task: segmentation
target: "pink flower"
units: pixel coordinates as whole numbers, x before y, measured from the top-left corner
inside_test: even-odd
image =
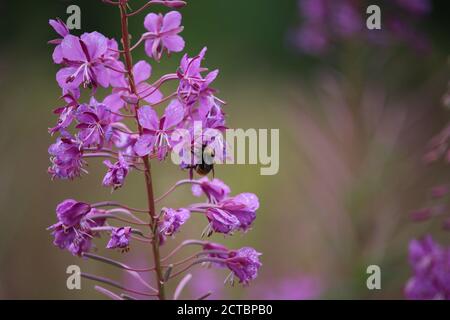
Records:
[[[163,211],[163,217],[160,223],[161,223],[160,228],[160,232],[165,236],[171,236],[178,232],[180,228],[190,217],[190,212],[188,209],[182,208],[176,210],[169,208],[165,208],[161,211]]]
[[[113,133],[111,125],[112,120],[110,111],[106,105],[97,103],[93,98],[90,106],[82,105],[77,109],[77,120],[79,123],[76,128],[80,130],[78,136],[83,143],[83,147],[94,146],[101,147],[105,141],[109,141]]]
[[[52,230],[52,234],[54,237],[54,244],[61,249],[67,249],[74,255],[81,256],[84,252],[89,252],[92,246],[92,239],[100,234],[96,231],[92,230],[94,228],[103,226],[105,223],[105,219],[100,216],[106,212],[93,208],[91,209],[89,205],[71,200],[70,199],[61,203],[57,208],[57,212],[58,222],[47,229]]]
[[[161,14],[150,13],[145,17],[144,26],[149,31],[142,36],[146,39],[145,44],[145,50],[148,56],[152,57],[156,60],[159,61],[165,49],[169,55],[172,52],[180,52],[184,49],[185,43],[182,37],[178,35],[183,29],[181,22],[182,17],[180,13],[175,11],[171,11],[164,16]]]
[[[106,248],[111,249],[119,248],[122,249],[126,249],[128,248],[131,234],[131,228],[129,227],[122,227],[118,228],[114,228],[112,232],[111,237],[108,243]]]
[[[262,264],[259,260],[259,256],[262,254],[249,247],[245,247],[237,250],[230,251],[226,264],[229,269],[233,271],[234,275],[239,279],[240,283],[248,284],[252,280],[253,280],[257,277],[258,271]]]
[[[216,232],[227,234],[230,234],[236,230],[240,230],[247,231],[256,218],[256,212],[259,207],[259,201],[256,195],[249,193],[243,193],[234,197],[226,199],[216,205],[217,206],[208,207],[206,211],[206,216],[210,222],[212,229]]]
[[[77,100],[79,96],[75,96],[71,93],[67,93],[63,97],[67,104],[65,106],[57,108],[54,111],[55,114],[60,115],[56,126],[48,130],[52,135],[57,132],[67,129],[71,124],[75,118],[75,114],[77,109],[79,105]]]
[[[76,140],[69,136],[65,136],[57,139],[57,141],[49,147],[48,151],[50,155],[50,160],[52,164],[48,171],[52,176],[53,178],[66,179],[72,179],[81,175],[81,172],[84,172],[83,166],[85,163],[83,160],[83,150],[80,143]]]
[[[163,160],[171,147],[171,142],[170,135],[173,130],[184,118],[184,109],[178,100],[173,100],[166,109],[163,117],[160,120],[154,109],[149,106],[144,106],[138,109],[138,114],[139,122],[143,129],[144,133],[137,141],[134,147],[135,152],[140,156],[144,156],[149,154],[153,151],[156,151],[159,159]]]
[[[77,200],[67,199],[58,205],[56,209],[57,216],[59,221],[62,222],[65,227],[71,227],[79,223],[84,216],[91,211],[91,207],[89,204],[76,201]]]
[[[62,62],[66,67],[60,70],[57,74],[56,78],[61,88],[68,90],[72,90],[77,88],[81,85],[84,87],[96,87],[99,85],[105,88],[109,86],[112,78],[117,77],[117,71],[113,71],[110,67],[116,69],[121,67],[121,63],[116,62],[117,54],[112,54],[109,48],[117,46],[113,44],[115,41],[109,40],[104,36],[97,32],[83,34],[81,38],[71,35],[65,36],[61,43],[61,52]]]
[[[238,277],[240,283],[247,284],[252,280],[254,280],[257,276],[259,269],[262,265],[259,259],[260,253],[250,247],[246,247],[236,250],[231,250],[222,245],[214,243],[206,243],[203,248],[210,258],[215,259],[213,264],[219,267],[227,267],[233,272],[234,276]]]
[[[239,219],[230,212],[222,209],[220,207],[216,208],[211,208],[207,210],[206,216],[210,223],[212,230],[219,233],[227,234],[231,234],[240,228],[240,223]]]
[[[405,294],[408,299],[417,299],[421,300],[430,299],[450,299],[450,249],[442,246],[433,241],[432,236],[428,236],[419,240],[411,240],[409,247],[409,260],[414,274],[407,283],[405,289]]]
[[[200,101],[207,106],[216,99],[213,95],[215,91],[208,86],[217,78],[219,71],[215,70],[207,74],[204,79],[201,73],[208,70],[201,67],[201,63],[206,53],[207,49],[205,46],[197,57],[189,58],[186,54],[182,59],[177,73],[180,83],[177,91],[179,99],[184,102],[187,106],[191,106]]]
[[[107,186],[111,187],[115,190],[123,186],[125,179],[128,174],[129,170],[129,165],[121,153],[119,156],[119,161],[113,164],[109,160],[105,160],[104,163],[108,168],[108,171],[103,180],[103,186]]]
[[[194,184],[192,187],[192,191],[193,195],[199,197],[203,194],[205,194],[210,202],[216,203],[221,201],[229,195],[231,191],[229,187],[222,181],[216,178],[211,181],[210,182],[207,176],[197,181],[201,184]]]

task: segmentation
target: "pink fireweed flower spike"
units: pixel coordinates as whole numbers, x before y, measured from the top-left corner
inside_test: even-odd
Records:
[[[179,33],[183,30],[180,12],[172,11],[166,14],[148,13],[144,23],[146,31],[133,46],[130,42],[129,19],[151,7],[163,6],[175,9],[185,5],[184,1],[150,1],[133,11],[126,0],[103,0],[120,11],[121,40],[110,39],[97,32],[84,33],[80,36],[72,35],[61,20],[50,20],[50,24],[60,37],[49,42],[55,46],[52,61],[61,66],[55,78],[62,91],[62,106],[53,111],[58,116],[57,124],[48,131],[56,140],[48,149],[51,164],[48,171],[52,178],[71,180],[87,173],[88,162],[99,161],[105,165],[102,185],[112,189],[125,188],[125,181],[132,174],[140,175],[145,182],[146,208],[138,208],[110,200],[88,203],[71,199],[64,200],[56,208],[56,223],[49,227],[54,245],[69,252],[73,255],[121,268],[146,290],[138,290],[105,277],[82,273],[84,278],[110,286],[114,292],[96,285],[97,291],[113,299],[128,299],[129,293],[163,300],[169,297],[178,298],[190,275],[184,275],[189,269],[206,263],[229,269],[232,275],[245,285],[255,278],[261,265],[258,251],[247,247],[237,250],[230,250],[223,246],[196,239],[186,240],[169,253],[164,252],[166,242],[175,240],[175,235],[189,224],[191,215],[197,212],[206,217],[208,234],[215,232],[230,235],[236,230],[248,231],[255,219],[259,203],[257,196],[251,193],[243,193],[232,197],[230,187],[217,178],[188,179],[180,180],[170,188],[157,199],[154,194],[153,176],[160,173],[153,170],[152,162],[165,160],[170,152],[186,152],[194,154],[196,145],[214,150],[214,159],[220,160],[226,148],[224,141],[202,134],[196,137],[194,122],[200,123],[204,129],[215,129],[222,132],[227,128],[225,114],[222,109],[224,102],[215,96],[216,92],[211,86],[218,74],[218,69],[208,73],[201,65],[206,52],[206,47],[195,57],[182,56],[179,68],[152,80],[152,66],[144,60],[133,63],[132,52],[145,42],[145,52],[157,61],[172,53],[181,52],[186,45]],[[91,253],[95,250],[110,249],[121,252],[123,261],[128,258],[126,253],[132,249],[143,258],[151,251],[153,259],[140,268],[130,267],[127,263]],[[182,186],[192,187],[192,194],[197,197],[203,196],[205,202],[185,205],[181,208],[161,204],[175,195],[174,191]],[[181,141],[172,134],[183,128],[190,136],[186,141],[189,145],[181,151],[176,148]],[[179,275],[184,276],[176,291],[168,295],[166,284]],[[94,242],[99,237],[110,238],[104,248],[96,248]],[[142,277],[141,273],[154,273],[155,282],[151,284]],[[187,161],[180,164],[180,175],[193,165]],[[167,83],[175,84],[175,89],[165,95]],[[193,254],[186,252],[187,247],[201,248]],[[84,92],[84,88],[93,88],[88,93]]]

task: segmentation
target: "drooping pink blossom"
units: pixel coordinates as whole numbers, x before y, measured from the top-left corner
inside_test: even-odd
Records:
[[[214,265],[224,268],[225,267],[229,268],[238,279],[240,283],[247,284],[252,280],[254,280],[257,276],[259,268],[262,266],[260,259],[261,253],[250,247],[246,247],[236,250],[231,250],[222,245],[214,243],[206,243],[203,247],[205,253],[208,252],[208,256],[214,259]]]
[[[132,229],[130,228],[132,227],[122,227],[118,228],[114,228],[112,231],[111,237],[106,247],[106,248],[111,249],[117,249],[115,248],[123,249],[127,249],[129,246],[130,238]]]
[[[124,156],[121,153],[119,156],[119,160],[113,164],[110,160],[105,160],[104,163],[108,170],[102,182],[103,186],[112,187],[114,190],[122,187],[130,169],[129,163],[126,160]]]
[[[193,184],[192,188],[192,192],[195,196],[199,197],[203,194],[207,196],[208,200],[213,203],[217,203],[227,198],[231,191],[229,187],[221,180],[216,178],[210,181],[207,176],[198,180],[199,184]]]
[[[87,204],[71,200],[66,200],[57,206],[57,214],[58,222],[47,229],[51,230],[54,237],[54,244],[61,249],[66,249],[74,255],[82,256],[82,254],[90,251],[92,246],[92,238],[99,236],[98,232],[93,230],[93,228],[104,226],[105,220],[102,216],[105,212],[91,207]]]
[[[78,124],[76,127],[79,131],[78,137],[83,143],[84,147],[94,146],[95,147],[101,147],[106,142],[110,140],[113,133],[111,113],[107,106],[91,100],[91,105],[80,105],[77,111],[77,118]]]
[[[241,230],[245,231],[249,229],[251,225],[256,218],[256,212],[259,207],[259,201],[255,194],[249,193],[243,193],[234,197],[225,199],[214,206],[207,208],[206,212],[206,216],[210,222],[213,230],[220,233],[229,234],[237,230]]]
[[[81,143],[71,137],[59,137],[56,142],[49,147],[48,151],[51,157],[50,159],[52,164],[48,170],[51,175],[55,178],[64,179],[72,179],[80,176],[83,171],[84,160],[83,159],[83,152]]]
[[[167,208],[163,208],[162,213],[162,218],[160,224],[160,232],[165,236],[171,236],[178,232],[180,228],[190,217],[190,211],[184,208],[176,209]]]

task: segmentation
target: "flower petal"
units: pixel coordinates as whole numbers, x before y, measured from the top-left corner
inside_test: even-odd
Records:
[[[109,86],[110,80],[110,76],[109,69],[107,69],[103,66],[105,65],[98,65],[92,68],[92,69],[94,72],[96,81],[103,87],[106,88]]]
[[[119,93],[111,93],[113,94],[107,96],[103,101],[104,104],[107,105],[110,110],[114,112],[117,112],[124,106],[125,102],[121,99],[122,92],[117,92]]]
[[[146,16],[144,21],[144,25],[147,30],[151,32],[158,32],[161,27],[162,21],[161,16],[157,14],[153,13],[151,13]]]
[[[124,73],[115,71],[116,70],[125,70],[125,66],[124,66],[123,62],[114,60],[115,61],[109,61],[104,65],[111,68],[109,68],[108,69],[110,76],[110,85],[115,88],[123,88],[128,87],[128,84],[125,76]]]
[[[62,40],[61,44],[62,52],[63,57],[71,61],[86,61],[86,57],[84,53],[80,44],[80,39],[77,37],[72,35],[68,35]]]
[[[64,89],[71,89],[78,88],[82,81],[82,77],[83,76],[79,75],[71,82],[67,82],[67,79],[76,72],[77,68],[73,67],[68,67],[62,69],[58,71],[56,75],[56,79],[60,87]]]
[[[203,85],[204,87],[208,87],[217,77],[219,73],[219,70],[215,70],[211,72],[205,77],[205,81]]]
[[[184,49],[185,45],[185,42],[181,36],[177,35],[173,35],[171,36],[167,36],[162,38],[162,42],[164,47],[170,52],[180,52]]]
[[[49,23],[55,31],[56,32],[62,37],[64,38],[65,36],[69,34],[69,31],[65,24],[60,20],[55,20],[51,19],[50,18]]]
[[[163,19],[162,25],[161,32],[165,32],[178,28],[181,24],[182,17],[180,13],[176,11],[171,11],[166,14]]]
[[[92,32],[90,33],[86,33],[81,36],[81,40],[85,43],[89,53],[91,61],[92,60],[93,60],[100,57],[106,53],[108,48],[108,39],[103,35],[97,32]]]
[[[52,56],[54,63],[59,64],[61,64],[63,60],[63,56],[62,49],[60,45],[57,45],[55,48]]]
[[[148,56],[156,59],[158,57],[154,57],[153,49],[154,41],[153,39],[150,39],[145,41],[145,51]]]
[[[135,151],[137,155],[142,156],[140,157],[150,154],[154,146],[155,141],[155,137],[153,135],[145,134],[141,136],[140,136],[134,146],[134,151]]]
[[[185,114],[184,106],[180,103],[178,99],[173,99],[169,105],[166,109],[164,115],[165,118],[164,127],[165,130],[175,126],[179,124],[183,119]]]
[[[159,118],[157,114],[153,108],[149,106],[144,106],[138,109],[138,116],[139,122],[142,127],[146,129],[152,130],[156,130],[159,129]]]
[[[142,60],[141,60],[134,65],[133,69],[133,73],[135,81],[138,84],[145,81],[150,78],[152,69],[150,64]]]

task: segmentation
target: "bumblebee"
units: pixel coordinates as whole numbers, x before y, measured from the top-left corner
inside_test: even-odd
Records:
[[[215,154],[214,149],[206,145],[202,145],[202,159],[201,163],[193,165],[186,167],[190,170],[191,180],[193,175],[193,171],[195,171],[198,175],[203,176],[205,176],[212,172],[214,178],[215,173],[214,170],[214,160]]]

